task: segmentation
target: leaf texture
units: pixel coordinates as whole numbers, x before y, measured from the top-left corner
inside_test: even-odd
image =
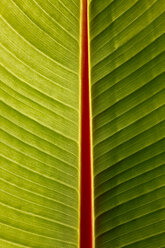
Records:
[[[90,5],[89,19],[90,23],[90,51],[91,77],[93,132],[94,195],[95,199],[95,238],[96,248],[117,248],[121,247],[136,248],[161,248],[165,247],[165,143],[165,76],[164,72],[165,66],[165,38],[164,34],[165,28],[165,1],[161,0],[125,0],[91,0]]]
[[[25,247],[48,248],[74,248],[78,247],[79,231],[79,104],[80,73],[79,69],[80,39],[80,4],[78,0],[0,0],[0,7],[0,125],[0,247],[5,248]]]

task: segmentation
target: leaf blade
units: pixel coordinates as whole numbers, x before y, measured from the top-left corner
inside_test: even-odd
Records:
[[[0,73],[1,123],[0,128],[1,144],[1,155],[0,159],[1,173],[0,183],[1,187],[0,194],[0,223],[1,227],[0,240],[2,247],[62,247],[66,246],[70,248],[78,247],[79,237],[79,112],[79,90],[80,85],[79,78],[79,32],[80,14],[79,1],[58,1],[50,2],[13,0],[9,1],[3,0],[0,4],[0,27],[1,31],[0,40],[0,54],[1,60]]]
[[[164,2],[160,0],[147,2],[141,1],[106,1],[100,2],[93,0],[90,4],[90,13],[89,17],[90,25],[91,73],[92,103],[93,133],[93,151],[95,210],[95,237],[96,247],[161,247],[165,244],[163,236],[165,231],[164,220],[165,213],[164,190],[164,137],[165,133],[164,124],[164,92],[164,13],[165,7]]]

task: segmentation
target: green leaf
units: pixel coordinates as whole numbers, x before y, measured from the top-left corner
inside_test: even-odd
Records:
[[[93,138],[94,189],[95,205],[95,236],[96,248],[115,248],[119,247],[140,248],[156,248],[165,247],[165,152],[165,104],[164,75],[165,61],[164,45],[165,41],[165,0],[159,0],[129,0],[125,1],[101,0],[103,1],[94,0],[90,1],[90,11],[89,16],[90,26],[91,76],[92,98]]]
[[[0,218],[0,247],[4,248],[25,247],[50,248],[61,247],[74,248],[78,247],[79,237],[79,141],[79,92],[80,84],[79,55],[80,37],[79,33],[80,19],[80,5],[79,0],[0,0],[0,109],[1,113],[0,122]]]
[[[81,9],[79,0],[0,0],[0,7],[0,247],[5,248],[27,247],[42,248],[79,248],[80,196],[80,102],[81,95],[80,48],[80,21]],[[165,96],[164,81],[165,55],[164,51],[165,37],[165,0],[88,0],[90,5],[89,22],[91,89],[93,157],[95,236],[96,248],[120,248],[124,247],[133,248],[165,248],[165,138]]]

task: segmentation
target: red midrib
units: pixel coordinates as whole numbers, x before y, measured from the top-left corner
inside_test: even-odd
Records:
[[[91,138],[90,131],[90,112],[89,89],[89,78],[88,55],[88,32],[87,9],[87,0],[82,0],[82,58],[81,64],[82,72],[82,103],[81,101],[82,106],[81,113],[82,113],[81,118],[81,200],[80,223],[80,248],[92,248],[92,244],[93,240],[92,235],[93,232],[92,227],[92,188],[91,181],[92,183],[91,176],[91,159],[90,136]]]

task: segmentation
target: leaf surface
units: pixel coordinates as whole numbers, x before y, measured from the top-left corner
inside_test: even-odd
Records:
[[[35,247],[46,248],[63,247],[74,248],[78,247],[79,231],[79,133],[79,94],[80,82],[79,59],[80,37],[79,33],[80,19],[80,4],[78,0],[48,0],[44,1],[38,0],[1,0],[0,5],[0,110],[1,114],[0,122],[0,247],[6,248],[22,247]]]
[[[165,246],[165,173],[165,96],[164,80],[165,56],[164,50],[165,38],[164,34],[165,28],[165,2],[161,0],[144,1],[140,0],[117,1],[105,0],[101,1],[91,0],[89,18],[90,24],[90,51],[92,104],[93,134],[94,197],[95,203],[95,236],[96,248],[115,248],[119,247],[140,248],[146,247],[157,248]]]

